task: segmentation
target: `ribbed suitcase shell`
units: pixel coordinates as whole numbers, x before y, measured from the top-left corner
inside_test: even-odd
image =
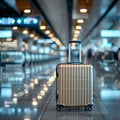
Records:
[[[58,64],[57,69],[57,103],[58,105],[67,106],[83,106],[92,105],[93,103],[93,66],[88,64],[70,64],[62,63],[64,64]]]

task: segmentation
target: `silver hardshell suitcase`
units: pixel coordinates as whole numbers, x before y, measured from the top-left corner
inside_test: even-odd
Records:
[[[90,111],[92,110],[93,98],[93,66],[89,64],[85,64],[81,63],[81,42],[79,41],[70,41],[69,44],[68,48],[69,48],[68,52],[69,56],[68,54],[69,59],[68,63],[61,63],[57,65],[56,72],[57,79],[56,82],[56,109],[57,111],[61,111],[61,109],[66,107],[67,108],[73,108],[77,110],[83,109],[83,107],[85,111]],[[72,42],[78,43],[80,44],[79,57],[79,62],[74,62],[76,63],[71,62],[71,43],[74,43]]]

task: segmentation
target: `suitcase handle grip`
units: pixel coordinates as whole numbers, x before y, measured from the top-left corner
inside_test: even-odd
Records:
[[[68,46],[68,63],[72,62],[71,61],[71,43],[78,43],[79,45],[79,62],[81,62],[81,41],[69,41]]]
[[[69,44],[73,43],[77,43],[81,44],[81,41],[69,41]]]

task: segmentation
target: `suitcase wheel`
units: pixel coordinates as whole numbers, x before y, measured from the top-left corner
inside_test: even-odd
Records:
[[[61,106],[60,105],[56,105],[56,109],[57,111],[61,111]]]
[[[89,105],[85,106],[85,111],[91,111],[92,109],[92,105]]]

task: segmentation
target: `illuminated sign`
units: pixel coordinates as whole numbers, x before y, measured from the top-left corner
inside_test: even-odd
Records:
[[[120,37],[120,30],[101,30],[101,34],[100,32],[101,37]]]
[[[39,23],[39,18],[37,17],[22,17],[18,18],[0,18],[0,25],[2,26],[7,25],[8,26],[12,26],[17,25],[15,26],[24,25],[38,25]]]
[[[10,30],[0,30],[0,38],[11,38],[12,36],[12,31]]]

